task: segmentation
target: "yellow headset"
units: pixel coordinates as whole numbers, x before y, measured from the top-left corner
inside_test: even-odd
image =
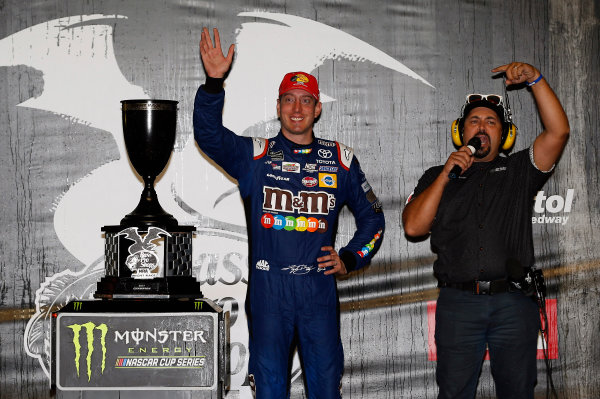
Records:
[[[505,116],[503,123],[503,127],[501,141],[501,148],[504,152],[510,150],[514,144],[516,138],[517,128],[512,122],[512,118],[510,114]],[[454,145],[461,148],[464,144],[463,139],[464,106],[460,117],[452,122],[451,129],[451,138]]]

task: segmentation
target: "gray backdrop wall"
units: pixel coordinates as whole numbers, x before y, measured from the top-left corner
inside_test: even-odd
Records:
[[[183,223],[197,225],[198,233],[194,243],[194,271],[202,283],[203,292],[232,312],[232,390],[247,398],[247,338],[243,305],[247,274],[247,242],[241,205],[234,183],[204,157],[193,142],[191,118],[195,89],[205,80],[196,49],[202,26],[218,26],[224,43],[237,43],[237,58],[227,85],[226,124],[242,135],[273,136],[279,128],[274,113],[276,88],[284,72],[302,69],[317,75],[327,100],[315,131],[322,137],[333,138],[353,147],[384,207],[387,229],[384,243],[372,266],[339,280],[342,335],[345,348],[344,396],[352,398],[436,398],[435,362],[430,359],[429,308],[436,295],[429,242],[408,242],[401,229],[401,210],[423,170],[444,161],[452,150],[448,128],[457,115],[466,93],[502,92],[503,83],[489,72],[494,67],[517,59],[537,66],[560,97],[570,119],[572,137],[553,176],[544,188],[543,211],[533,214],[537,266],[544,269],[551,299],[556,299],[557,356],[552,362],[557,390],[563,398],[600,398],[599,300],[600,274],[598,157],[599,153],[600,4],[597,0],[472,1],[321,1],[289,2],[277,0],[43,1],[0,0],[0,266],[0,398],[48,398],[48,311],[72,299],[89,298],[103,270],[101,225],[115,224],[136,205],[141,185],[128,163],[121,137],[119,99],[144,97],[179,100],[178,138],[171,162],[157,186],[162,204]],[[527,148],[542,129],[530,91],[523,89],[508,92],[519,132],[515,149]],[[481,377],[478,397],[495,397],[487,361]],[[349,211],[340,220],[338,246],[348,241],[354,227]],[[293,363],[292,397],[304,397],[297,360]],[[540,359],[538,393],[541,398],[546,388],[545,365]]]

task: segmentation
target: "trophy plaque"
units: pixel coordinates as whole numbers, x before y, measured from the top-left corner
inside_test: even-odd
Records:
[[[134,168],[143,179],[144,185],[139,203],[133,211],[125,216],[117,226],[105,226],[101,229],[105,235],[105,275],[98,284],[94,297],[109,299],[116,298],[202,298],[199,284],[192,275],[192,237],[195,227],[179,225],[177,220],[160,206],[154,186],[155,179],[162,172],[169,160],[175,141],[178,101],[145,99],[145,100],[121,100],[124,139],[129,159]]]

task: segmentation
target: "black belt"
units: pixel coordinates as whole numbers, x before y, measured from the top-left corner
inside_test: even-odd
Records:
[[[453,283],[438,281],[438,287],[442,288],[447,287],[471,292],[475,295],[490,295],[512,291],[512,285],[506,280],[482,281],[475,280],[473,281],[458,283]]]

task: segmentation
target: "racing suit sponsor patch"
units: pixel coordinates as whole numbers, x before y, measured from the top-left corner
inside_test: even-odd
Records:
[[[262,270],[265,271],[269,271],[270,269],[270,267],[267,261],[265,260],[258,260],[256,264],[256,269]]]
[[[319,173],[319,187],[336,188],[337,188],[337,176],[336,174],[328,173]]]
[[[379,213],[383,212],[381,203],[379,202],[381,201],[375,201],[371,206],[375,213]]]
[[[365,193],[366,193],[371,190],[371,186],[370,185],[367,181],[364,181],[361,185],[362,188]]]
[[[272,161],[283,161],[284,157],[283,150],[277,151],[268,150],[268,156],[270,157]]]
[[[313,177],[307,176],[302,179],[302,184],[307,187],[314,187],[318,184],[318,180],[317,179]]]
[[[349,170],[350,168],[353,157],[353,149],[343,144],[338,142],[337,144],[338,148],[338,155],[339,161],[344,169]]]
[[[371,204],[372,209],[377,213],[381,213],[382,211],[382,206],[376,195],[369,185],[369,190],[366,194],[366,198]],[[363,185],[363,191],[365,188],[364,183]]]
[[[373,190],[371,190],[365,194],[367,199],[370,203],[374,203],[374,202],[378,201],[377,197]]]
[[[369,254],[374,248],[376,242],[381,238],[382,230],[380,229],[374,236],[372,240],[368,243],[359,251],[357,251],[357,254],[363,258]]]
[[[296,212],[301,213],[320,214],[325,215],[329,214],[330,209],[334,209],[336,200],[335,195],[322,191],[299,191],[295,197],[292,191],[277,187],[263,186],[263,210],[268,211]]]
[[[268,140],[263,138],[258,138],[254,137],[256,138],[252,138],[253,148],[253,157],[255,160],[261,158],[266,154],[268,146]]]
[[[279,181],[286,181],[286,182],[290,180],[290,178],[288,177],[278,176],[268,173],[266,176]]]
[[[318,139],[317,142],[320,145],[328,147],[334,147],[336,145],[335,142]]]
[[[303,149],[295,149],[292,151],[296,154],[308,154],[312,152],[312,148],[305,148]]]
[[[313,173],[317,171],[317,166],[316,164],[306,163],[303,169],[303,171],[310,173]]]
[[[338,167],[334,166],[319,166],[319,169],[317,169],[321,172],[330,172],[335,173],[338,171]]]
[[[295,162],[282,162],[282,171],[285,172],[300,173],[300,164]]]
[[[336,161],[332,160],[321,159],[317,159],[316,162],[320,164],[335,165],[336,163]]]
[[[323,149],[319,149],[318,151],[318,155],[322,158],[323,158],[327,159],[332,157],[333,154],[331,150]]]
[[[314,217],[309,217],[301,216],[296,218],[292,216],[273,215],[269,213],[266,213],[261,216],[261,224],[263,228],[268,229],[272,228],[277,231],[283,230],[286,231],[295,231],[302,232],[306,231],[310,233],[318,232],[319,233],[325,233],[328,228],[327,220],[323,218],[318,219]]]

